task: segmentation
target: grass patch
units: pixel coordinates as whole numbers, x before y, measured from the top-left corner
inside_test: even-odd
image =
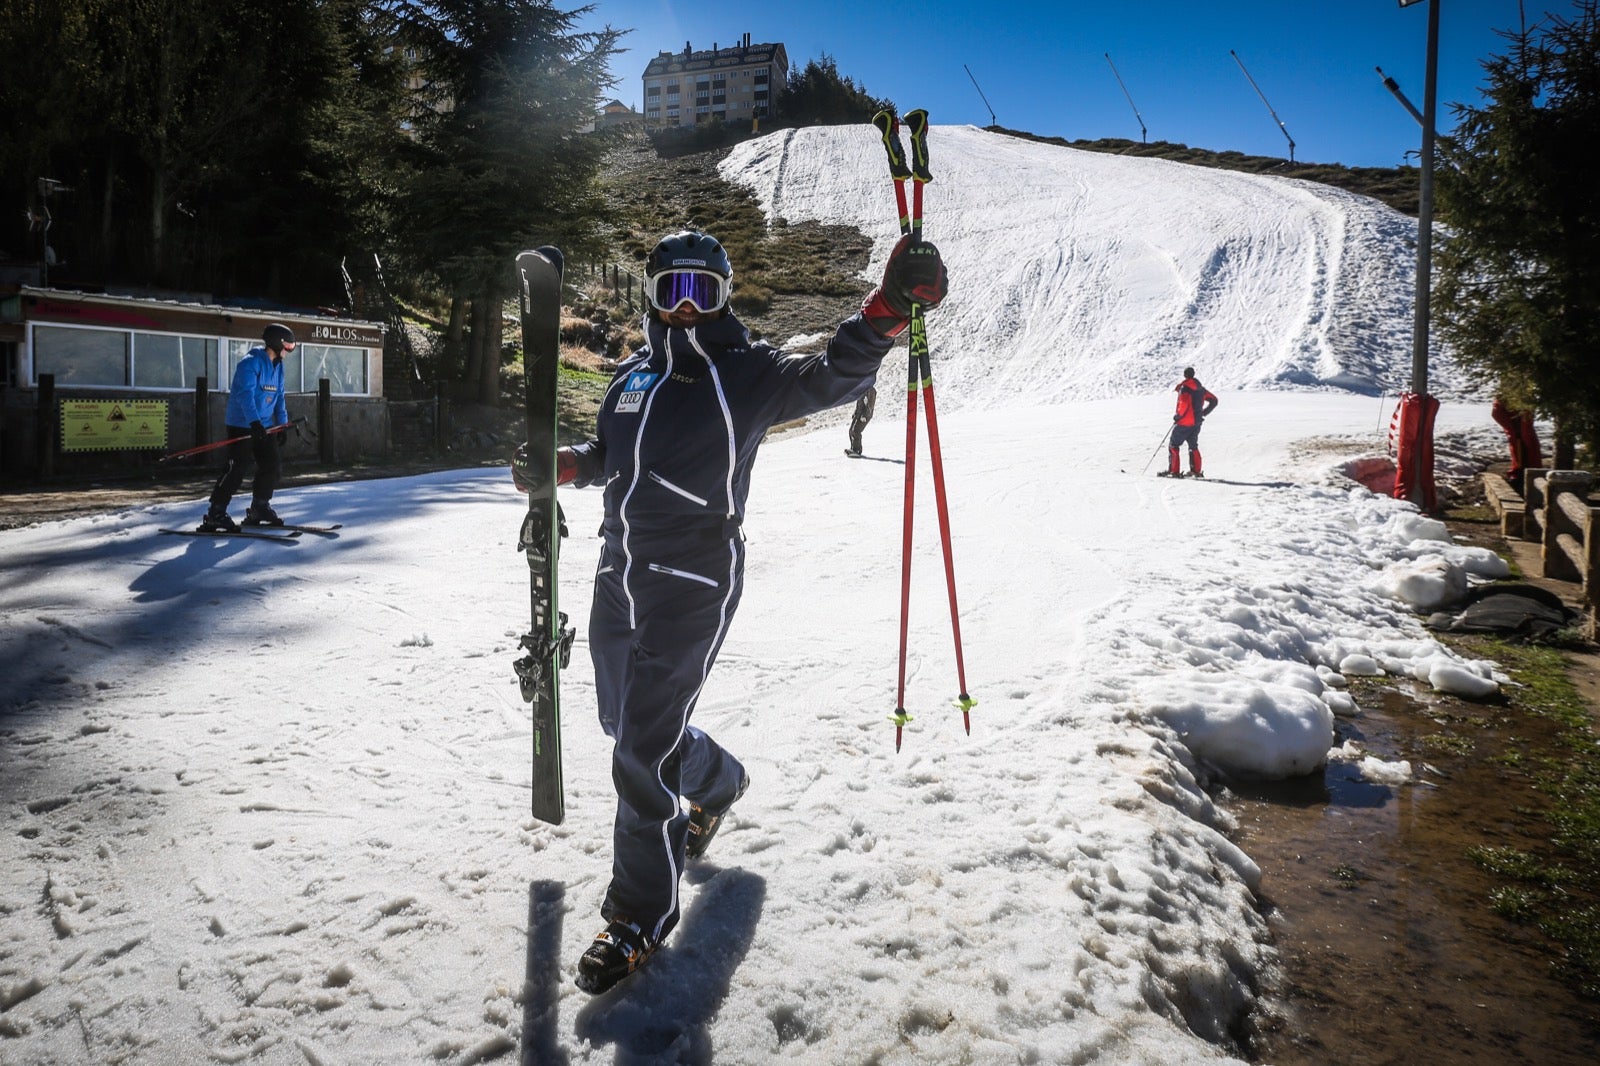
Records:
[[[1421,746],[1431,752],[1464,755],[1470,754],[1475,748],[1475,744],[1470,738],[1453,734],[1432,734],[1418,738]]]
[[[1533,762],[1533,785],[1554,801],[1548,817],[1552,832],[1540,854],[1511,848],[1474,847],[1467,853],[1474,862],[1505,882],[1490,893],[1491,908],[1511,920],[1533,924],[1561,945],[1564,953],[1555,965],[1558,973],[1585,997],[1600,1000],[1600,754],[1587,705],[1566,674],[1566,663],[1560,648],[1486,640],[1473,642],[1474,651],[1497,661],[1520,686],[1508,691],[1516,709],[1545,717],[1558,726],[1558,749],[1549,758],[1502,757],[1503,762],[1523,768]]]

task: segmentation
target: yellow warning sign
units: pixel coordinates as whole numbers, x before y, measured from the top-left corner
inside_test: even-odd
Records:
[[[167,446],[168,402],[155,400],[61,400],[60,405],[60,421],[63,451],[142,449],[163,449]]]

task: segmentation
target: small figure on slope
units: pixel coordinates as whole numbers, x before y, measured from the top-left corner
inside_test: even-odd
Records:
[[[1195,368],[1189,367],[1183,370],[1184,378],[1175,388],[1178,395],[1171,433],[1168,442],[1169,468],[1157,476],[1184,477],[1180,465],[1180,447],[1186,444],[1189,451],[1189,477],[1204,478],[1202,458],[1198,445],[1200,431],[1204,420],[1217,406],[1217,397],[1206,389],[1195,377]]]
[[[870,387],[857,401],[849,428],[849,444],[846,454],[856,457],[862,456],[863,448],[863,431],[871,420],[875,411],[876,393],[875,387]]]

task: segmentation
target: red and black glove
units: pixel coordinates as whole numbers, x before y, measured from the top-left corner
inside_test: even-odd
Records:
[[[919,304],[926,310],[937,306],[948,294],[948,276],[938,249],[930,242],[914,241],[909,234],[901,237],[891,252],[880,286],[871,292],[862,305],[862,312],[877,333],[885,337],[897,337],[908,324],[913,303]]]
[[[543,483],[542,471],[536,471],[532,468],[527,452],[527,444],[518,444],[510,464],[514,483],[518,491],[525,493],[542,487]],[[564,446],[556,451],[556,485],[567,484],[575,479],[577,471],[576,459],[571,449]]]

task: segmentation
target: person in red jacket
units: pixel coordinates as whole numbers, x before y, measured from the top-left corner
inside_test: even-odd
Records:
[[[1539,468],[1543,466],[1543,456],[1532,412],[1518,409],[1497,395],[1493,402],[1491,412],[1493,418],[1502,428],[1507,438],[1510,455],[1509,483],[1519,494],[1523,491],[1522,471],[1527,468]]]
[[[1189,367],[1183,370],[1184,378],[1175,388],[1178,398],[1168,445],[1169,455],[1169,468],[1157,476],[1182,477],[1180,462],[1180,446],[1188,444],[1190,465],[1189,477],[1204,478],[1202,458],[1198,445],[1199,434],[1204,419],[1217,407],[1217,397],[1205,388],[1195,377],[1195,368]]]

